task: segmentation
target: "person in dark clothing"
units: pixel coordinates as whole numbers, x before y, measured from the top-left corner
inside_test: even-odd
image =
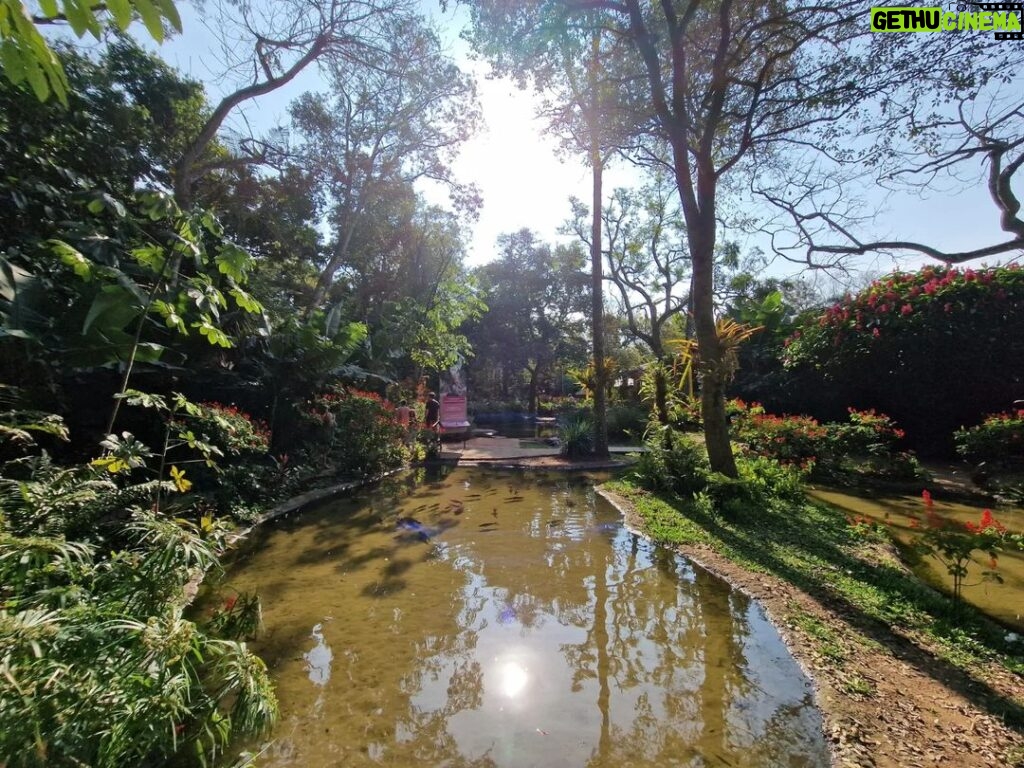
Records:
[[[425,423],[428,428],[438,432],[439,427],[440,409],[440,405],[434,392],[428,392],[425,408]]]

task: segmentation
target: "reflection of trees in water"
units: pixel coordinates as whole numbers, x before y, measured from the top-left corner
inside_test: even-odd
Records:
[[[312,543],[317,553],[332,549],[343,577],[335,595],[338,622],[324,629],[337,656],[324,710],[333,713],[331,763],[342,753],[347,763],[423,764],[488,768],[498,764],[489,752],[471,761],[462,755],[454,715],[484,708],[484,671],[479,658],[482,633],[506,622],[531,631],[556,620],[584,638],[561,649],[572,673],[572,691],[593,697],[594,713],[600,716],[598,740],[589,765],[635,764],[639,760],[676,765],[724,763],[741,748],[766,757],[762,765],[786,764],[792,745],[804,742],[792,733],[800,704],[781,704],[765,723],[751,722],[744,708],[760,692],[746,656],[748,601],[702,571],[689,572],[670,551],[655,548],[620,529],[599,526],[613,517],[590,487],[567,478],[551,480],[541,489],[528,489],[520,477],[489,476],[484,483],[474,479],[439,487],[412,486],[400,478],[356,509],[340,507],[337,513],[359,520],[354,526],[315,522]],[[431,527],[446,519],[453,521],[451,532],[428,542],[395,540],[394,519],[411,515]],[[355,597],[368,585],[393,584],[401,577],[409,586],[382,597]],[[325,720],[312,712],[295,730],[315,744]],[[493,532],[476,535],[480,523],[493,521]],[[305,545],[297,541],[286,546],[290,557]]]

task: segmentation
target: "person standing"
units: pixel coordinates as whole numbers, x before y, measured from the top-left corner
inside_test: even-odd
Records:
[[[428,392],[425,407],[425,426],[439,435],[440,429],[440,405],[434,392]]]
[[[411,424],[412,418],[412,409],[409,407],[406,399],[402,399],[396,411],[397,423],[407,430]]]
[[[413,410],[409,407],[407,399],[402,399],[396,411],[396,419],[403,432],[403,440],[407,445],[410,440],[410,432],[413,421]]]

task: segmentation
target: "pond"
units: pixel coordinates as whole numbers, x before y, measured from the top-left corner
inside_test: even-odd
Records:
[[[990,569],[989,556],[980,552],[975,553],[974,563],[970,565],[963,590],[963,599],[1004,624],[1019,630],[1024,629],[1024,552],[1007,550],[998,557],[998,570],[1002,583],[982,579],[982,572]],[[837,507],[852,517],[866,517],[887,525],[895,540],[905,546],[911,544],[920,533],[912,526],[925,518],[925,509],[921,496],[863,492],[857,493],[848,489],[818,487],[808,492],[812,497]],[[935,500],[933,508],[935,514],[943,519],[978,523],[985,506],[976,504]],[[915,564],[915,571],[919,576],[948,593],[952,591],[952,577],[936,558],[925,557]],[[1024,532],[1024,508],[1000,507],[993,509],[996,519],[1012,531]]]
[[[593,476],[453,469],[444,478],[412,473],[367,492],[262,527],[239,553],[218,593],[255,589],[262,595],[265,629],[253,647],[267,660],[280,700],[281,718],[273,734],[249,750],[264,750],[259,764],[270,766],[770,766],[828,766],[829,756],[810,684],[757,604],[715,577],[624,529],[617,511],[595,492]]]

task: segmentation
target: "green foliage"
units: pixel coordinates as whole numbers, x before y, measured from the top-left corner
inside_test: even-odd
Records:
[[[904,434],[887,415],[848,408],[849,423],[820,422],[809,416],[768,414],[759,403],[747,404],[740,400],[732,400],[729,405],[733,423],[733,436],[755,455],[768,457],[785,464],[795,465],[817,477],[839,480],[852,476],[871,475],[910,480],[919,474],[920,470],[912,455],[898,450],[897,446]]]
[[[953,434],[957,452],[965,458],[974,461],[997,462],[1007,463],[1024,459],[1024,408],[1011,411],[986,415],[982,423],[968,428],[961,427]]]
[[[19,452],[23,452],[36,444],[35,435],[50,435],[65,443],[69,438],[68,429],[61,417],[51,413],[20,407],[22,394],[18,389],[0,384],[0,405],[7,405],[10,410],[0,411],[0,450],[13,448]]]
[[[816,389],[828,392],[835,401],[878,407],[897,418],[915,440],[942,444],[959,425],[977,423],[984,414],[1001,410],[1019,396],[1024,374],[1024,270],[1017,264],[975,270],[928,266],[911,273],[898,272],[878,280],[854,296],[846,296],[818,316],[803,323],[788,340],[785,363],[793,373],[814,380]]]
[[[322,447],[320,462],[327,461],[330,468],[342,475],[361,477],[371,477],[401,466],[408,458],[405,429],[397,422],[393,405],[374,393],[339,386],[335,386],[315,396],[303,406],[302,415],[311,442]]]
[[[207,536],[189,524],[137,512],[122,550],[106,552],[98,546],[4,530],[0,531],[0,663],[0,712],[6,724],[0,736],[0,754],[9,766],[79,764],[110,766],[160,763],[184,748],[207,760],[222,752],[232,735],[259,732],[276,718],[276,703],[264,664],[241,644],[215,638],[181,616],[181,594],[195,569],[214,566],[222,532],[212,526]]]
[[[593,454],[594,440],[594,422],[588,412],[566,416],[559,424],[558,433],[561,454],[571,458],[578,458]]]
[[[607,426],[609,438],[614,439],[636,440],[642,436],[647,425],[648,415],[648,410],[638,403],[628,401],[621,401],[610,404],[607,409]]]
[[[689,497],[703,491],[707,485],[707,477],[710,470],[704,448],[687,436],[666,425],[652,425],[645,440],[645,450],[640,456],[636,464],[635,477],[640,484],[653,490]]]
[[[68,81],[60,62],[36,27],[37,23],[47,24],[58,20],[65,21],[75,36],[81,38],[87,33],[99,40],[104,29],[111,26],[124,32],[134,19],[140,19],[151,36],[158,42],[164,40],[164,20],[180,33],[183,25],[172,0],[110,0],[99,9],[89,0],[42,0],[38,3],[42,15],[35,19],[29,16],[26,6],[19,0],[0,0],[0,64],[7,79],[16,85],[26,82],[40,101],[46,100],[52,93],[64,106],[68,106]]]

